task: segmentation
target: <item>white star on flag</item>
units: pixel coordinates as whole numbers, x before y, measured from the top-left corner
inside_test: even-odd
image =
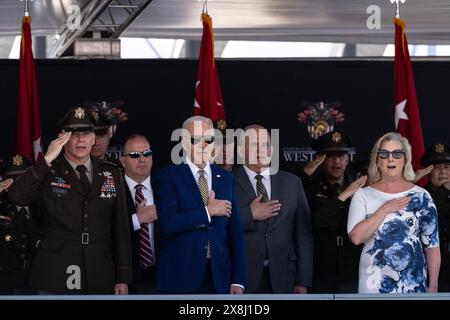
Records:
[[[409,120],[408,116],[404,111],[404,109],[406,105],[407,99],[405,99],[395,106],[395,126],[396,130],[398,128],[398,124],[400,119]]]

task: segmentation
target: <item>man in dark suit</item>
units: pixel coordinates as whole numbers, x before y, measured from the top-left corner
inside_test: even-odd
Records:
[[[274,174],[269,167],[272,155],[272,147],[269,133],[264,127],[253,125],[244,129],[245,137],[238,148],[240,156],[244,159],[244,164],[233,170],[237,184],[237,190],[244,229],[244,236],[247,258],[248,281],[247,292],[252,293],[307,293],[307,288],[312,285],[312,274],[313,244],[309,211],[308,205],[301,181],[298,177],[288,172],[278,171]]]
[[[37,200],[43,216],[43,235],[37,246],[37,250],[30,274],[30,285],[41,293],[66,294],[125,294],[129,292],[127,283],[131,282],[131,245],[123,179],[117,168],[108,162],[91,158],[89,154],[95,139],[93,120],[88,109],[84,107],[70,109],[63,119],[59,137],[51,142],[44,157],[35,164],[13,183],[8,192],[9,199],[21,207]]]
[[[131,135],[126,140],[124,146],[124,153],[120,160],[125,171],[124,178],[127,187],[126,192],[127,204],[129,215],[132,241],[133,251],[133,283],[130,289],[130,293],[141,294],[157,293],[156,282],[156,251],[157,247],[156,226],[157,215],[150,175],[152,166],[152,151],[149,143],[145,136],[139,135]]]
[[[155,177],[159,223],[161,227],[162,237],[158,268],[158,289],[164,293],[226,293],[237,294],[242,293],[245,285],[245,261],[242,226],[235,190],[235,183],[232,174],[209,162],[214,145],[214,131],[211,119],[195,116],[184,121],[181,139],[182,146],[186,154],[185,163],[169,166],[159,171]]]

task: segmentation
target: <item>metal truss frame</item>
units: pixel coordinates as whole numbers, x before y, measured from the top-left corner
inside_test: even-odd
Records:
[[[153,0],[91,0],[84,8],[80,10],[80,23],[78,28],[72,28],[66,23],[59,34],[59,38],[50,56],[52,58],[58,58],[66,56],[70,56],[73,48],[74,40],[81,38],[93,38],[91,37],[117,39],[126,29]]]

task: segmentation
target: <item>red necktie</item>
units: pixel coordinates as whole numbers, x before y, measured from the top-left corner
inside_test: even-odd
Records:
[[[140,248],[139,257],[140,263],[143,268],[153,265],[154,261],[153,251],[151,247],[149,232],[149,228],[147,223],[142,223],[139,232],[139,238]],[[135,194],[135,203],[136,209],[140,203],[145,199],[142,192],[143,185],[139,184],[135,186],[136,193]]]

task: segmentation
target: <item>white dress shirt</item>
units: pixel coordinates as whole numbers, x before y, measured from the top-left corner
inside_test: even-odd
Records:
[[[209,162],[208,162],[203,170],[206,171],[204,175],[207,181],[209,194],[211,193],[212,187],[212,175],[211,166]],[[200,168],[198,167],[187,158],[186,159],[186,163],[189,167],[195,179],[197,184],[198,184],[199,179],[200,175],[199,172]],[[208,218],[208,222],[211,222],[211,218],[208,211],[207,207],[205,206]]]
[[[150,176],[140,184],[143,185],[142,190],[143,195],[146,201],[145,204],[146,206],[153,205],[154,203],[153,191],[152,190]],[[128,187],[132,197],[134,203],[136,191],[135,187],[139,184],[135,181],[126,175],[125,176],[125,181]],[[150,239],[151,247],[153,251],[153,255],[154,261],[156,258],[155,254],[154,231],[154,223],[148,223],[149,235]],[[134,231],[140,230],[141,226],[139,223],[138,218],[136,213],[132,214],[132,219]]]
[[[211,193],[212,187],[212,172],[210,163],[208,162],[203,170],[205,171],[205,177],[207,180],[209,193]],[[197,184],[199,179],[200,175],[198,171],[202,169],[198,167],[187,158],[185,158],[186,162],[186,163],[189,167],[195,179]],[[239,284],[231,284],[231,286],[236,286],[240,287],[244,290],[245,289],[243,285]],[[209,214],[208,210],[205,205],[205,207],[208,217],[208,221],[211,222],[211,218]]]

